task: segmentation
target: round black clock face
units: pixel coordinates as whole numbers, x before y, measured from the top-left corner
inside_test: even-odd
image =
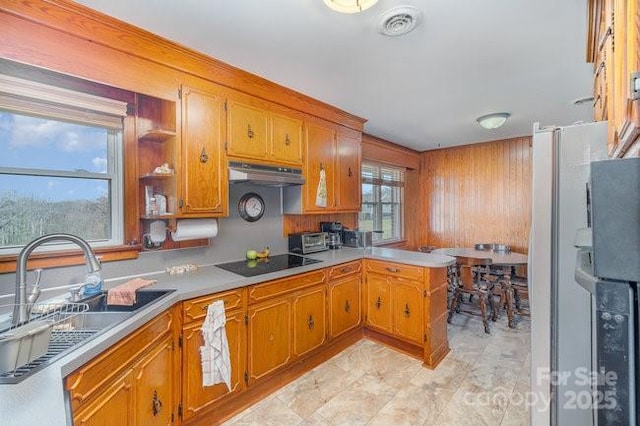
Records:
[[[261,196],[255,193],[245,193],[241,198],[238,204],[238,210],[241,217],[245,220],[250,222],[254,222],[258,220],[263,216],[265,209],[265,205],[264,201]]]

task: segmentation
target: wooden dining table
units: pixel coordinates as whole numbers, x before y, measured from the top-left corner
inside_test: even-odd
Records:
[[[463,257],[479,259],[483,259],[490,258],[492,262],[492,266],[513,266],[526,265],[528,261],[527,255],[520,253],[510,251],[478,250],[474,248],[440,248],[431,251],[431,253],[448,255],[454,257]]]
[[[491,268],[498,267],[503,269],[504,276],[515,275],[515,267],[528,264],[528,256],[524,254],[510,251],[486,250],[479,250],[472,247],[470,248],[442,248],[431,251],[431,253],[447,255],[458,258],[487,259],[491,259]],[[472,287],[472,281],[471,268],[459,268],[458,273],[463,287],[468,289]],[[514,314],[511,302],[513,295],[508,277],[505,283],[508,287],[507,312],[510,328],[514,327]]]

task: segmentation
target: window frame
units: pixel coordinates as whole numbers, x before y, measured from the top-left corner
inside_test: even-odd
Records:
[[[105,174],[83,170],[74,171],[36,168],[0,167],[0,175],[88,179],[106,181],[109,189],[110,219],[109,227],[111,231],[108,239],[104,239],[88,241],[92,248],[101,250],[123,246],[125,237],[124,191],[125,187],[124,152],[124,120],[127,114],[127,106],[125,102],[61,88],[5,75],[0,75],[0,110],[14,114],[101,128],[107,132],[107,169]],[[44,244],[37,252],[49,252],[72,249],[78,249],[75,245],[64,243]],[[6,256],[14,256],[22,250],[23,245],[0,247],[0,260],[5,260]],[[71,229],[64,232],[74,233]]]
[[[401,167],[384,164],[371,161],[363,161],[361,171],[361,186],[368,185],[373,186],[374,196],[374,202],[369,202],[365,201],[364,192],[362,195],[362,208],[358,215],[358,223],[360,220],[360,216],[363,212],[365,206],[373,206],[374,213],[372,219],[374,222],[373,229],[382,229],[384,205],[398,206],[398,214],[393,216],[397,222],[398,235],[391,238],[381,238],[376,241],[375,236],[376,232],[374,230],[374,240],[373,245],[377,246],[398,243],[404,241],[404,184],[406,169]],[[382,202],[382,187],[387,186],[398,189],[398,202]],[[382,179],[382,169],[387,169],[392,170],[399,175],[399,180]],[[374,169],[373,177],[365,176],[365,169]],[[376,217],[380,221],[376,224]]]

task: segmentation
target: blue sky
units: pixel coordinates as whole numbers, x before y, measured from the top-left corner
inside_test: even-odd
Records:
[[[105,129],[76,124],[21,115],[0,111],[0,168],[5,167],[33,168],[71,171],[78,170],[100,173],[105,173],[107,166],[107,133]],[[50,201],[90,199],[96,199],[108,190],[107,181],[50,177],[10,176],[0,174],[0,194],[8,192],[26,196],[33,196]]]

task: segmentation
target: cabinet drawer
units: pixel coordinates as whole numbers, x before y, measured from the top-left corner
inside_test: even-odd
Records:
[[[223,300],[226,312],[233,309],[246,307],[246,288],[240,288],[232,290],[187,300],[188,301],[183,302],[183,322],[186,324],[196,320],[205,318],[206,316],[208,306],[215,301],[219,300]]]
[[[422,267],[392,262],[373,260],[366,260],[366,271],[414,280],[423,281],[424,271]]]
[[[269,282],[252,286],[249,290],[249,304],[264,300],[277,296],[285,294],[314,285],[324,283],[326,278],[326,270],[321,270],[299,275],[293,277]]]
[[[173,322],[173,312],[171,309],[166,311],[142,326],[135,332],[95,358],[74,372],[66,378],[65,386],[70,394],[72,410],[76,410],[93,396],[99,394],[98,390],[113,377],[121,372],[140,356],[144,351],[171,331]]]
[[[362,266],[362,262],[359,260],[355,261],[341,264],[333,267],[329,269],[329,280],[331,280],[345,276],[351,274],[361,272]]]

